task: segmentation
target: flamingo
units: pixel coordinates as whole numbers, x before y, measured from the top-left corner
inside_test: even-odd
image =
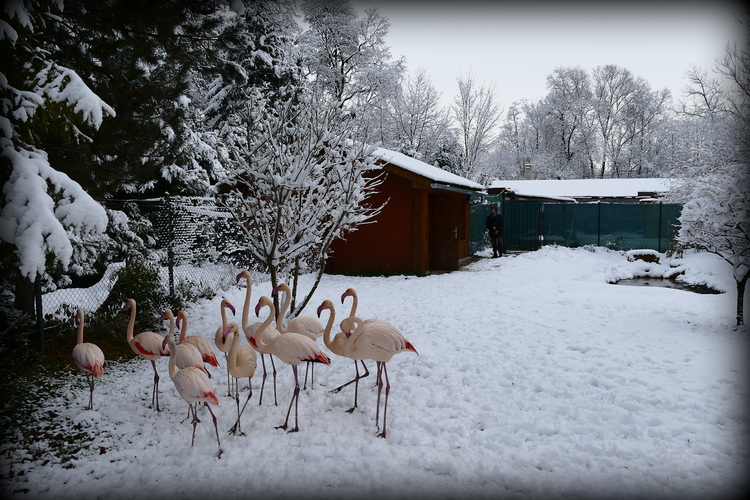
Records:
[[[309,316],[298,316],[290,320],[286,328],[283,327],[283,321],[291,302],[291,291],[289,287],[286,283],[282,283],[273,289],[272,296],[276,296],[281,291],[285,293],[285,299],[281,310],[278,315],[276,322],[276,328],[280,333],[293,332],[305,335],[309,337],[314,341],[323,335],[324,329],[317,319]],[[309,361],[307,364],[303,389],[306,389],[308,371],[311,367]],[[314,382],[314,364],[312,364],[311,375],[311,389]]]
[[[359,379],[369,376],[369,371],[363,360],[359,360],[366,372],[360,377],[356,359],[354,360],[355,368],[355,378],[330,391],[332,393],[336,393],[353,382],[355,383],[355,408],[356,406],[356,397]],[[353,298],[351,309],[349,314],[349,318],[355,316],[358,305],[358,295],[355,289],[350,287],[341,295],[341,303],[343,304],[346,298],[350,296]],[[383,323],[387,323],[385,321],[375,318],[370,318],[365,320],[365,324],[371,324],[380,322]]]
[[[238,430],[242,436],[241,425],[241,416],[252,395],[252,388],[251,379],[255,372],[257,365],[257,357],[256,350],[249,346],[240,345],[241,335],[233,335],[232,327],[228,326],[225,330],[222,337],[222,343],[229,341],[232,334],[231,345],[227,360],[227,367],[228,371],[235,379],[235,397],[238,415],[236,423],[232,427],[229,432],[234,435]],[[239,379],[247,377],[250,389],[249,394],[241,410],[239,407]]]
[[[291,332],[275,336],[267,344],[263,337],[263,332],[270,324],[274,320],[275,312],[272,300],[266,296],[262,296],[255,308],[256,317],[259,313],[261,308],[267,306],[270,310],[269,316],[261,325],[250,339],[251,344],[262,351],[264,350],[276,356],[285,363],[292,366],[295,382],[295,388],[289,406],[284,424],[275,428],[287,429],[291,408],[295,403],[295,427],[288,432],[299,432],[298,419],[298,402],[300,389],[298,379],[297,365],[306,361],[321,362],[329,366],[330,360],[322,351],[314,341],[303,335]]]
[[[140,333],[134,337],[133,335],[136,313],[136,301],[132,298],[127,300],[123,310],[131,312],[127,330],[126,339],[132,350],[141,357],[151,362],[154,373],[154,383],[152,393],[152,406],[156,400],[156,412],[160,411],[158,400],[158,390],[159,376],[156,367],[156,361],[162,357],[170,355],[170,350],[163,348],[163,337],[153,332],[148,331]]]
[[[177,323],[181,328],[179,340],[179,344],[192,344],[197,348],[204,362],[214,367],[218,367],[219,363],[214,351],[208,340],[201,336],[186,336],[186,332],[188,324],[187,314],[182,310],[177,312]]]
[[[102,350],[95,344],[87,342],[83,343],[84,317],[84,312],[80,307],[76,312],[75,321],[78,325],[77,332],[77,344],[73,347],[72,356],[75,363],[85,374],[90,390],[90,396],[89,405],[84,409],[93,410],[93,395],[95,379],[103,375],[103,367],[105,359]]]
[[[199,369],[205,373],[210,377],[203,364],[203,359],[199,350],[193,345],[180,343],[176,345],[176,348],[174,353],[176,360],[176,365],[178,369],[183,369],[189,366],[192,366]],[[167,309],[162,315],[160,319],[163,321],[168,319],[170,322],[170,329],[169,334],[174,335],[176,321],[174,315],[171,310]]]
[[[335,309],[331,300],[324,300],[316,311],[319,317],[324,309],[328,309],[330,313],[328,321],[324,331],[323,339],[326,346],[332,353],[343,357],[347,357],[347,350],[345,345],[350,340],[346,333],[342,332],[337,333],[332,341],[330,338],[331,331],[335,318]],[[331,391],[332,393],[337,392],[342,388],[352,382],[357,382],[355,385],[355,397],[354,406],[346,411],[352,413],[357,406],[358,388],[358,380],[363,377],[369,375],[369,372],[360,377],[357,367],[357,359],[354,360],[357,377],[353,380]],[[364,365],[364,361],[360,360]]]
[[[221,315],[222,319],[222,325],[216,331],[214,339],[214,343],[221,352],[223,352],[226,360],[231,347],[234,335],[238,334],[239,330],[239,326],[234,322],[229,323],[227,320],[226,309],[227,308],[231,309],[233,316],[235,313],[235,308],[227,299],[223,299],[220,304]],[[227,370],[227,396],[232,397],[230,385],[230,374]],[[224,336],[224,332],[227,327],[231,327],[231,331],[227,335],[225,340]]]
[[[250,306],[251,289],[252,285],[250,271],[244,270],[237,275],[236,279],[239,283],[240,279],[245,278],[247,282],[246,296],[243,307],[242,320],[242,328],[248,341],[261,355],[261,359],[263,368],[263,374],[259,401],[259,405],[262,405],[262,400],[265,382],[267,377],[267,373],[265,361],[265,354],[269,355],[273,371],[274,391],[274,404],[278,406],[276,383],[276,368],[271,353],[267,352],[253,344],[250,340],[261,325],[261,322],[250,324],[248,319]],[[273,337],[280,335],[280,333],[275,327],[268,326],[263,333],[263,339],[264,343],[268,343]]]
[[[208,403],[219,406],[219,400],[215,393],[211,382],[205,372],[193,367],[187,367],[178,371],[176,369],[176,348],[174,334],[170,333],[163,339],[163,347],[168,346],[170,351],[169,374],[179,394],[189,405],[189,416],[191,412],[193,416],[192,422],[193,426],[191,448],[194,444],[196,424],[201,421],[197,418],[195,403],[203,403],[211,414],[215,428],[217,441],[219,449],[218,458],[223,452],[220,443],[217,420]]]
[[[371,359],[376,361],[378,390],[376,418],[376,425],[379,430],[379,414],[381,393],[383,386],[382,376],[384,373],[386,386],[385,395],[383,426],[382,432],[378,434],[379,437],[386,438],[387,405],[390,388],[386,363],[396,354],[401,352],[412,351],[418,355],[417,351],[411,343],[406,340],[401,332],[388,323],[382,320],[368,324],[360,318],[353,315],[344,319],[341,323],[341,329],[352,334],[344,345],[346,356],[355,359]]]

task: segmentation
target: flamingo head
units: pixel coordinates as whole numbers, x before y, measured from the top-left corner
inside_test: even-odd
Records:
[[[272,296],[276,296],[278,293],[281,287],[281,285],[277,285],[272,291]]]
[[[223,331],[222,336],[222,343],[224,344],[226,343],[226,339],[228,335],[233,329],[233,327],[231,326],[229,326]]]
[[[237,314],[236,313],[235,308],[230,302],[225,300],[224,302],[225,302],[226,307],[230,309],[233,315]]]
[[[341,296],[341,303],[343,304],[346,298],[347,297],[351,295],[351,289],[347,289]]]
[[[329,301],[331,300],[324,300],[321,304],[317,309],[317,315],[319,318],[321,314],[323,310],[324,309],[329,309],[333,310],[333,304]]]
[[[245,277],[248,281],[248,284],[250,279],[249,276],[249,272],[246,270],[242,270],[236,277],[236,282],[239,282],[241,278]]]

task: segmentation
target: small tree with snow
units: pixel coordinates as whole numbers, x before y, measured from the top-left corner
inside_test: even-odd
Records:
[[[737,286],[737,325],[744,325],[743,310],[744,294],[750,273],[750,166],[743,164],[724,167],[694,180],[688,202],[684,203],[680,218],[681,226],[677,239],[684,244],[696,244],[708,251],[720,256],[732,266]]]
[[[90,140],[85,134],[86,128],[97,129],[107,115],[114,116],[114,110],[99,98],[74,71],[49,59],[49,53],[37,45],[36,29],[59,18],[55,2],[49,3],[48,10],[27,11],[22,2],[4,2],[0,22],[0,43],[2,47],[3,63],[0,74],[0,178],[3,182],[0,204],[0,239],[10,247],[20,276],[31,281],[46,271],[51,259],[67,267],[74,257],[76,243],[90,234],[103,232],[108,224],[105,210],[88,195],[78,183],[51,165],[40,139],[42,132],[52,133],[67,140]],[[28,304],[18,303],[19,308],[31,312]]]
[[[340,107],[315,95],[286,89],[281,92],[280,98],[268,99],[257,95],[246,115],[245,148],[234,150],[241,153],[230,165],[227,183],[232,186],[229,204],[245,231],[252,259],[269,272],[273,287],[284,281],[289,282],[292,291],[291,316],[297,316],[310,300],[322,276],[331,243],[346,231],[352,230],[380,211],[380,207],[367,206],[366,199],[381,182],[377,176],[362,175],[372,168],[373,159],[369,155],[371,149],[350,140],[353,123],[349,115],[342,116]],[[303,301],[297,305],[298,276],[311,272],[317,273],[315,282]]]

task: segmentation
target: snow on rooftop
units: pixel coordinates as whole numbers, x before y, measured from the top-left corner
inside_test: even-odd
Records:
[[[626,179],[584,179],[562,180],[493,180],[487,189],[494,189],[505,188],[520,196],[553,198],[608,197],[637,197],[641,193],[665,193],[669,191],[672,179],[662,178],[630,178]]]
[[[484,191],[485,187],[480,184],[408,156],[407,155],[379,147],[374,150],[372,154],[375,157],[409,171],[420,175],[433,181],[477,190]]]

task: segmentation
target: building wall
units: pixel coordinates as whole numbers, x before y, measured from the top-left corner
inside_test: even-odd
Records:
[[[369,202],[376,206],[388,201],[380,214],[357,230],[346,234],[344,239],[337,239],[331,246],[332,254],[328,261],[327,272],[347,274],[380,274],[421,273],[413,264],[413,254],[419,253],[419,245],[413,244],[414,208],[412,181],[387,172],[383,183],[379,188],[379,193],[372,196]]]

